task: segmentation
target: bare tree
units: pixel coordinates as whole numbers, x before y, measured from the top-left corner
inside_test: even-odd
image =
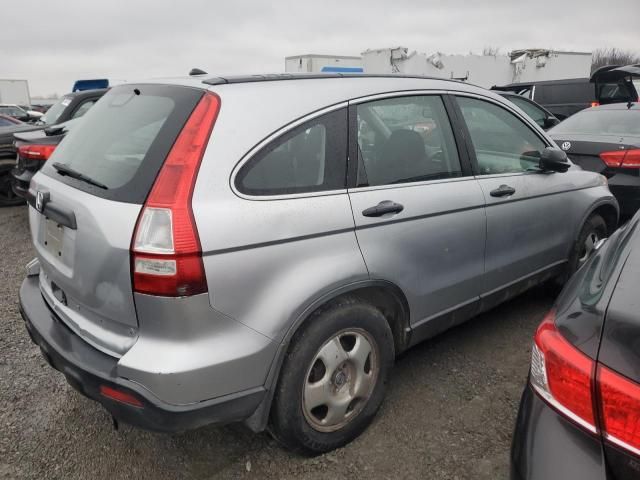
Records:
[[[500,47],[486,46],[483,48],[482,55],[485,56],[496,56],[498,55],[500,51]]]
[[[591,73],[602,66],[611,65],[627,65],[640,63],[640,55],[631,51],[626,51],[615,48],[604,48],[593,51],[592,58]]]

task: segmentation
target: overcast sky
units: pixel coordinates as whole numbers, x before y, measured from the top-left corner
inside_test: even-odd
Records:
[[[512,49],[536,47],[584,51],[602,47],[616,47],[640,52],[640,31],[637,24],[640,17],[640,0],[487,0],[483,1],[463,0],[436,1],[432,0],[272,0],[268,1],[144,0],[15,0],[3,2],[0,36],[0,78],[28,78],[32,96],[67,93],[76,79],[104,77],[117,80],[137,80],[142,78],[185,74],[193,67],[220,74],[284,71],[284,56],[308,53],[326,53],[342,55],[358,55],[366,49],[401,45],[420,52],[480,53],[485,46],[500,47],[504,53]],[[614,12],[609,20],[604,12]]]

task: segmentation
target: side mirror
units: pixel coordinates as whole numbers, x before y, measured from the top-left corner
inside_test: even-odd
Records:
[[[555,117],[551,116],[550,117],[546,117],[544,120],[544,124],[543,128],[546,129],[552,128],[554,126],[558,125],[561,121]]]
[[[568,160],[566,153],[562,150],[556,147],[546,147],[542,152],[540,156],[539,166],[542,171],[550,171],[564,173],[570,168],[571,164]]]

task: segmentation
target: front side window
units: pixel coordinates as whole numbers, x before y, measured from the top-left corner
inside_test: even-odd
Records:
[[[542,109],[531,103],[526,100],[516,96],[509,96],[508,99],[510,100],[521,109],[533,120],[541,127],[543,128],[545,127],[546,113]]]
[[[442,179],[462,176],[462,170],[451,126],[441,97],[435,95],[398,97],[365,103],[357,105],[357,135],[359,151],[357,186],[374,186]]]
[[[490,102],[468,97],[458,97],[457,99],[470,134],[475,153],[479,175],[485,175],[511,173],[518,173],[532,170],[538,168],[540,155],[546,146],[542,139],[535,134],[533,130],[511,112]]]
[[[346,188],[347,138],[347,113],[345,109],[323,115],[308,122],[279,137],[259,152],[239,170],[236,180],[236,187],[243,193],[251,195],[281,195],[336,190]]]

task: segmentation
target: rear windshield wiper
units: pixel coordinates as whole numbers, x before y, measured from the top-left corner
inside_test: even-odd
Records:
[[[66,175],[72,178],[74,178],[108,191],[108,187],[106,185],[99,182],[86,175],[81,173],[74,169],[63,164],[55,161],[52,165],[57,171],[61,175]]]

